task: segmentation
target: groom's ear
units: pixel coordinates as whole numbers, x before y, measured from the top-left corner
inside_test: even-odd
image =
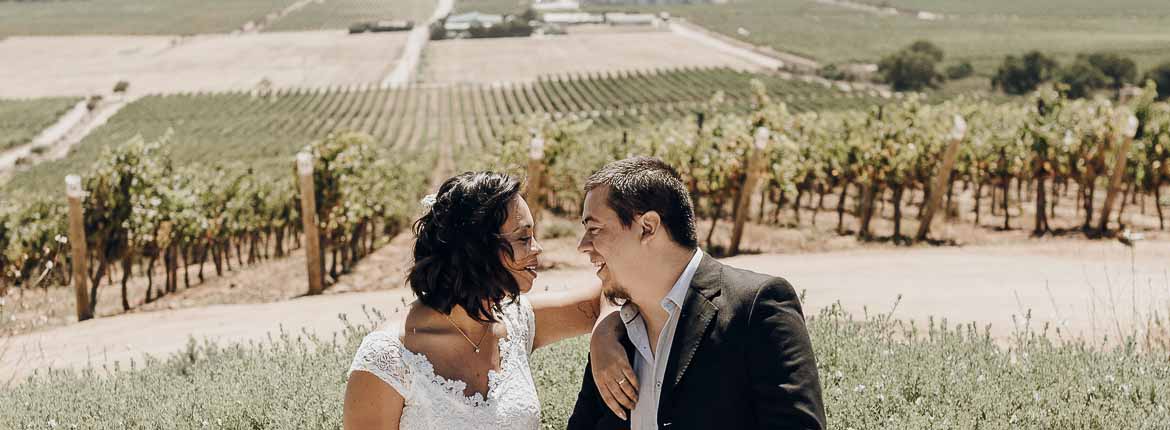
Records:
[[[662,228],[661,217],[656,211],[648,211],[641,216],[637,226],[641,231],[641,235],[640,239],[643,244],[647,244],[654,235],[656,233]]]

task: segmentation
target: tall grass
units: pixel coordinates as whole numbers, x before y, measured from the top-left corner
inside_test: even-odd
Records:
[[[1048,428],[1061,429],[1170,429],[1170,357],[1165,350],[1145,350],[1130,342],[1105,349],[1077,341],[1059,342],[1039,330],[1019,330],[1006,347],[995,342],[987,329],[969,325],[951,326],[943,319],[921,326],[882,315],[855,317],[832,305],[809,319],[831,427],[842,429],[962,428],[967,429]],[[346,369],[363,335],[381,319],[376,314],[360,325],[344,321],[345,329],[329,338],[284,332],[262,342],[225,346],[192,341],[186,350],[164,359],[151,359],[118,367],[41,373],[0,393],[0,429],[119,428],[339,429]],[[533,372],[541,396],[545,429],[563,428],[579,388],[587,345],[583,336],[537,352],[533,360]]]

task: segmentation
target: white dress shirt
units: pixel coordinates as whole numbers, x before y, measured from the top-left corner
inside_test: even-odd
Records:
[[[703,255],[701,250],[696,249],[690,261],[671,289],[660,303],[663,308],[668,314],[668,318],[656,342],[656,348],[651,352],[649,337],[644,319],[632,303],[625,304],[620,311],[629,339],[637,351],[632,365],[639,382],[639,398],[630,415],[631,421],[631,430],[657,430],[657,414],[668,360],[683,304],[689,287]]]

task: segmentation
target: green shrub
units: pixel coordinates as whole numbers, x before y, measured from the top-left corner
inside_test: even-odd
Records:
[[[1084,428],[1163,429],[1170,420],[1170,363],[1165,352],[1139,352],[1130,341],[1120,348],[1103,350],[1080,343],[1053,342],[1047,331],[1020,330],[1006,346],[997,345],[985,328],[948,326],[945,320],[919,326],[879,315],[857,320],[836,306],[824,309],[809,322],[831,428],[1079,429]],[[351,325],[329,339],[283,333],[263,342],[224,347],[192,341],[187,350],[163,360],[149,359],[115,372],[107,368],[43,374],[0,393],[0,429],[72,428],[113,429],[165,428],[340,429],[345,373],[361,338],[380,318],[374,317],[369,324]],[[544,428],[563,429],[579,388],[587,347],[584,336],[536,352],[531,367],[542,401]]]
[[[1025,94],[1035,90],[1042,83],[1050,80],[1059,66],[1057,62],[1038,51],[1032,51],[1021,57],[1007,55],[992,80],[992,86],[1001,89],[1008,94]]]
[[[1109,78],[1102,71],[1086,60],[1082,58],[1061,69],[1058,74],[1058,80],[1066,86],[1065,89],[1067,96],[1071,98],[1084,98],[1092,94],[1093,91],[1104,88],[1108,84]]]
[[[1137,70],[1135,62],[1131,59],[1115,53],[1093,53],[1095,54],[1083,55],[1077,57],[1085,59],[1088,63],[1101,72],[1107,81],[1106,85],[1110,88],[1117,90],[1121,89],[1124,85],[1135,83],[1137,75]]]
[[[1144,80],[1153,80],[1156,84],[1159,99],[1165,99],[1170,98],[1170,62],[1167,62],[1155,67],[1147,72]]]
[[[880,74],[883,81],[897,91],[915,91],[934,86],[942,80],[942,76],[938,74],[935,68],[937,63],[944,57],[943,51],[935,45],[926,41],[919,41],[898,52],[882,58],[878,65]]]
[[[959,63],[955,64],[948,67],[945,72],[948,79],[955,80],[963,79],[971,76],[975,73],[972,64],[968,61],[965,60]]]

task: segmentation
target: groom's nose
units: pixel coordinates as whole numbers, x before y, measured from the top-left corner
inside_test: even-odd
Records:
[[[583,234],[578,244],[577,248],[578,252],[587,253],[593,250],[592,241],[587,233]]]

